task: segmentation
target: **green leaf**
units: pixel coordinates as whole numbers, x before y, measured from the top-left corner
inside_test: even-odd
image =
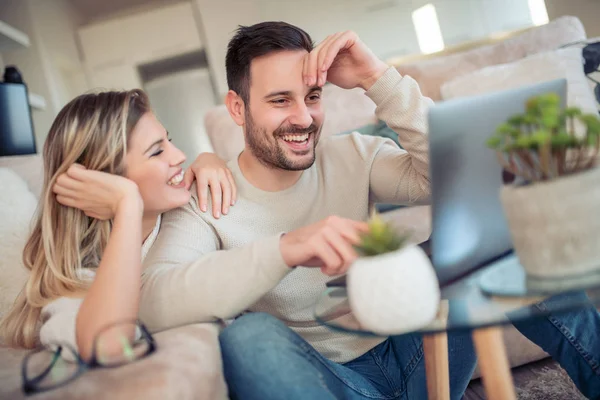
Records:
[[[491,136],[486,142],[488,147],[493,148],[491,149],[496,149],[501,145],[503,141],[501,137],[497,136]]]
[[[559,95],[557,93],[551,92],[553,93],[549,93],[541,95],[534,97],[538,99],[538,104],[543,108],[559,108],[561,99]]]
[[[576,140],[573,136],[569,135],[566,131],[562,131],[557,134],[552,136],[551,139],[551,144],[553,148],[565,148],[571,146],[575,144]]]
[[[544,145],[549,142],[550,142],[551,136],[550,132],[546,130],[538,130],[531,135],[530,139],[530,143],[533,145],[540,147]]]
[[[564,115],[567,117],[577,117],[582,115],[582,111],[579,108],[575,107],[569,107],[564,110]]]
[[[361,242],[355,247],[358,252],[364,256],[372,256],[382,254],[400,249],[405,244],[409,237],[408,235],[396,232],[392,226],[386,222],[376,213],[368,222],[369,230],[367,233],[361,235]]]
[[[560,118],[560,113],[558,109],[551,109],[544,112],[541,117],[541,124],[545,127],[550,129],[555,128],[559,126]]]
[[[586,126],[588,130],[588,132],[595,135],[600,134],[600,120],[597,115],[591,114],[584,114],[579,117],[579,118]]]
[[[539,120],[539,117],[535,115],[527,114],[526,114],[523,118],[524,123],[534,125],[532,124],[537,124]]]
[[[518,114],[520,115],[515,115],[509,118],[507,122],[509,124],[515,127],[519,127],[525,123],[524,116],[525,115]]]
[[[515,148],[525,149],[529,149],[534,143],[531,137],[529,136],[520,136],[514,141]]]
[[[540,104],[541,98],[541,96],[535,96],[537,97],[532,97],[527,100],[525,104],[525,111],[527,112],[531,112],[537,110]]]
[[[497,134],[506,135],[512,134],[515,130],[515,128],[511,125],[508,123],[502,123],[496,128],[496,132]]]

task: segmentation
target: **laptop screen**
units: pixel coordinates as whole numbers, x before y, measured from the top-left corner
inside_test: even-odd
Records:
[[[431,258],[442,286],[464,276],[500,257],[511,252],[512,243],[500,200],[500,190],[504,182],[511,179],[499,164],[495,152],[487,147],[486,140],[494,134],[497,127],[513,115],[524,111],[525,102],[532,96],[550,92],[558,93],[564,101],[566,97],[566,79],[560,79],[472,97],[459,98],[435,104],[429,111],[430,157],[430,174],[432,189],[432,217]]]

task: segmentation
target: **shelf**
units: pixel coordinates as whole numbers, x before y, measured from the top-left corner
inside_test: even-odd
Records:
[[[43,96],[33,93],[29,93],[29,103],[32,108],[36,110],[45,110],[46,108],[46,101]]]
[[[24,33],[2,21],[0,21],[0,53],[12,50],[25,48],[29,47],[30,43],[29,37]]]

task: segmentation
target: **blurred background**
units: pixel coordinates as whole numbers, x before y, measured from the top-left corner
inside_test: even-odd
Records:
[[[147,91],[159,118],[170,132],[174,142],[193,160],[199,152],[212,150],[205,133],[203,120],[205,111],[221,103],[227,89],[224,64],[227,43],[236,27],[267,20],[282,20],[302,27],[318,42],[331,33],[341,30],[354,30],[378,56],[392,63],[412,55],[438,52],[447,48],[544,24],[562,15],[575,15],[582,21],[589,37],[600,36],[600,1],[592,0],[246,0],[0,0],[0,66],[17,65],[29,89],[36,143],[41,148],[52,120],[64,104],[77,95],[93,89],[127,89],[141,87]]]

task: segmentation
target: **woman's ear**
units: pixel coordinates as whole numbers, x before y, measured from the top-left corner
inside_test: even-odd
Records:
[[[231,117],[238,126],[243,126],[245,122],[245,104],[241,98],[235,91],[229,90],[225,98],[225,104]]]

